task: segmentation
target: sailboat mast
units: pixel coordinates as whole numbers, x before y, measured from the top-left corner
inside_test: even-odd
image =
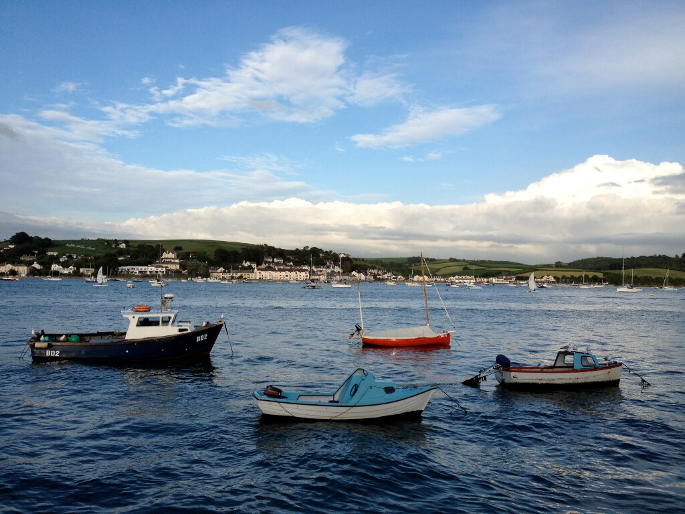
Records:
[[[424,271],[424,262],[422,253],[420,254],[421,262],[421,267],[423,282],[423,288],[425,305],[426,313],[426,319],[427,325],[430,325],[429,317],[427,300],[426,285],[426,279]]]
[[[364,327],[363,320],[363,315],[361,298],[360,287],[360,279],[358,276],[358,296],[359,302],[360,318],[360,322],[362,330],[362,332]]]

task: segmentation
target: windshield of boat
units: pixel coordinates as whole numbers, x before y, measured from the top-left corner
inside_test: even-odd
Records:
[[[137,321],[136,326],[168,326],[171,320],[171,316],[167,315],[161,316],[151,316],[139,317]]]
[[[593,367],[595,366],[595,362],[593,358],[587,355],[585,355],[581,357],[581,365],[584,367]]]

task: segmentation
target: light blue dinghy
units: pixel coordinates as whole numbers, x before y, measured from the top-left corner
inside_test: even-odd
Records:
[[[334,393],[285,392],[273,386],[268,386],[262,391],[254,391],[253,396],[256,404],[264,415],[316,420],[331,420],[352,421],[398,417],[420,417],[435,391],[436,386],[399,386],[392,381],[375,379],[371,372],[359,368],[347,378]]]

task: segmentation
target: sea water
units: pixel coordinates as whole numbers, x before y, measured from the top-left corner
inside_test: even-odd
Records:
[[[119,310],[143,303],[157,305],[160,290],[140,281],[130,290],[120,281],[97,288],[78,279],[53,282],[30,279],[0,283],[0,512],[423,512],[654,512],[680,509],[685,499],[685,330],[685,293],[646,289],[637,294],[621,295],[612,288],[583,289],[559,286],[529,294],[526,287],[488,286],[479,291],[437,285],[427,289],[433,328],[454,330],[450,349],[366,349],[349,336],[362,318],[367,331],[425,323],[423,289],[362,283],[360,289],[304,289],[297,284],[255,283],[228,284],[171,282],[163,291],[173,294],[182,318],[198,323],[226,318],[228,333],[222,333],[207,361],[163,366],[111,366],[64,362],[34,365],[24,347],[33,330],[60,331],[127,329]],[[329,422],[265,423],[251,398],[252,391],[270,384],[284,389],[333,390],[359,366],[398,383],[440,385],[420,420],[372,424]],[[599,357],[618,358],[652,385],[643,388],[639,376],[624,369],[619,387],[578,392],[524,393],[502,389],[491,376],[476,389],[460,383],[491,365],[499,352],[522,364],[550,362],[560,347],[569,344],[591,349]]]

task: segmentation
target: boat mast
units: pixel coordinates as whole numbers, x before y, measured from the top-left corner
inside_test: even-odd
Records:
[[[424,269],[424,262],[422,253],[422,251],[420,255],[421,261],[421,267],[423,282],[423,288],[425,305],[426,313],[426,318],[427,326],[430,325],[429,317],[427,300],[426,285],[426,279]]]
[[[360,288],[360,279],[358,275],[358,294],[359,304],[360,316],[360,320],[362,331],[363,332],[364,325],[363,322],[363,317],[362,306]]]

